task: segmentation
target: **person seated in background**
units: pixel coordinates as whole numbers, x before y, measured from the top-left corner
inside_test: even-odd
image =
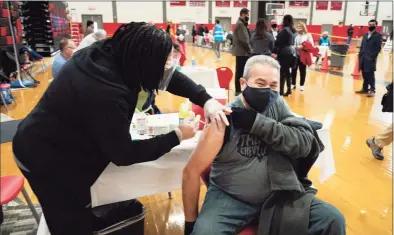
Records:
[[[55,78],[56,78],[56,76],[64,64],[71,58],[73,54],[76,49],[76,46],[73,40],[72,39],[64,38],[60,41],[60,46],[59,44],[60,49],[60,53],[57,54],[53,61],[52,66],[52,77]]]
[[[80,50],[91,45],[97,41],[98,41],[102,40],[106,38],[106,31],[102,29],[98,29],[95,33],[92,33],[86,36],[81,42],[77,48],[76,51]]]
[[[324,31],[321,36],[319,40],[319,46],[324,46],[322,47],[329,47],[330,45],[329,37],[328,36],[328,32],[326,31]],[[324,56],[325,52],[326,50],[327,52],[327,48],[326,48],[323,50],[319,47],[321,49],[319,49],[320,51],[319,56],[316,57],[316,59],[315,64],[319,64],[318,63],[320,56]],[[324,61],[324,58],[323,59]]]
[[[200,235],[212,234],[219,235],[235,235],[257,219],[259,223],[258,235],[268,235],[275,231],[277,235],[345,235],[345,218],[336,207],[314,197],[316,192],[307,176],[310,169],[324,147],[317,134],[306,119],[295,117],[284,100],[278,93],[279,74],[280,66],[276,60],[267,56],[259,55],[250,58],[246,63],[243,76],[240,80],[243,92],[229,105],[232,109],[229,128],[217,123],[208,125],[201,135],[199,141],[183,171],[183,201],[185,217],[185,234]],[[200,189],[200,176],[211,166],[209,185],[203,205],[198,215],[198,209]]]
[[[229,43],[229,47],[231,50],[233,43],[233,32],[231,31],[230,30],[226,37],[226,41],[230,42]]]

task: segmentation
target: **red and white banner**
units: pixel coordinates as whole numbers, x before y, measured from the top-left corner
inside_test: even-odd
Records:
[[[333,10],[341,11],[342,9],[342,3],[344,2],[340,1],[336,1],[333,0],[331,1],[331,5],[330,9]]]
[[[216,7],[230,7],[231,1],[226,1],[216,0]]]
[[[309,5],[309,1],[290,1],[289,4],[289,6],[294,7],[308,7]]]
[[[186,1],[176,1],[170,0],[170,6],[186,6]]]
[[[316,2],[316,10],[328,10],[328,7],[329,1],[319,0],[317,1]]]
[[[248,1],[234,1],[234,7],[238,7],[247,8],[248,6]]]
[[[192,7],[205,7],[205,0],[190,0],[189,2],[189,6]]]

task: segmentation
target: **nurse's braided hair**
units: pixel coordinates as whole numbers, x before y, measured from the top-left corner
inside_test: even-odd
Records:
[[[163,78],[165,64],[169,55],[172,50],[173,44],[171,38],[164,32],[155,26],[153,26],[143,22],[131,22],[131,23],[121,25],[112,37],[114,58],[118,71],[123,78],[125,83],[131,88],[143,88],[151,91],[157,89],[160,82]]]

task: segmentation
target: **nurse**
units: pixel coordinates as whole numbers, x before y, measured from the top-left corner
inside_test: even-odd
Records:
[[[209,96],[205,89],[174,68],[177,61],[172,60],[173,43],[169,35],[156,27],[143,23],[131,23],[121,26],[111,38],[100,41],[76,53],[60,70],[57,77],[50,85],[37,105],[19,126],[13,141],[13,146],[16,162],[31,186],[41,204],[51,235],[92,234],[92,217],[90,188],[110,162],[120,166],[125,166],[158,159],[186,139],[191,138],[195,135],[194,125],[181,125],[172,132],[146,140],[132,141],[129,131],[139,92],[143,89],[152,92],[158,89],[166,90],[176,95],[188,98],[194,103],[203,107],[209,120],[214,123],[223,122],[228,123],[225,115],[231,112]]]

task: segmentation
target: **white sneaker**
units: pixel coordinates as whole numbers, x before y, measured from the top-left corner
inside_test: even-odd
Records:
[[[295,89],[295,85],[291,85],[291,88],[292,90]]]
[[[304,86],[300,86],[300,91],[304,91],[304,89],[305,91]]]

